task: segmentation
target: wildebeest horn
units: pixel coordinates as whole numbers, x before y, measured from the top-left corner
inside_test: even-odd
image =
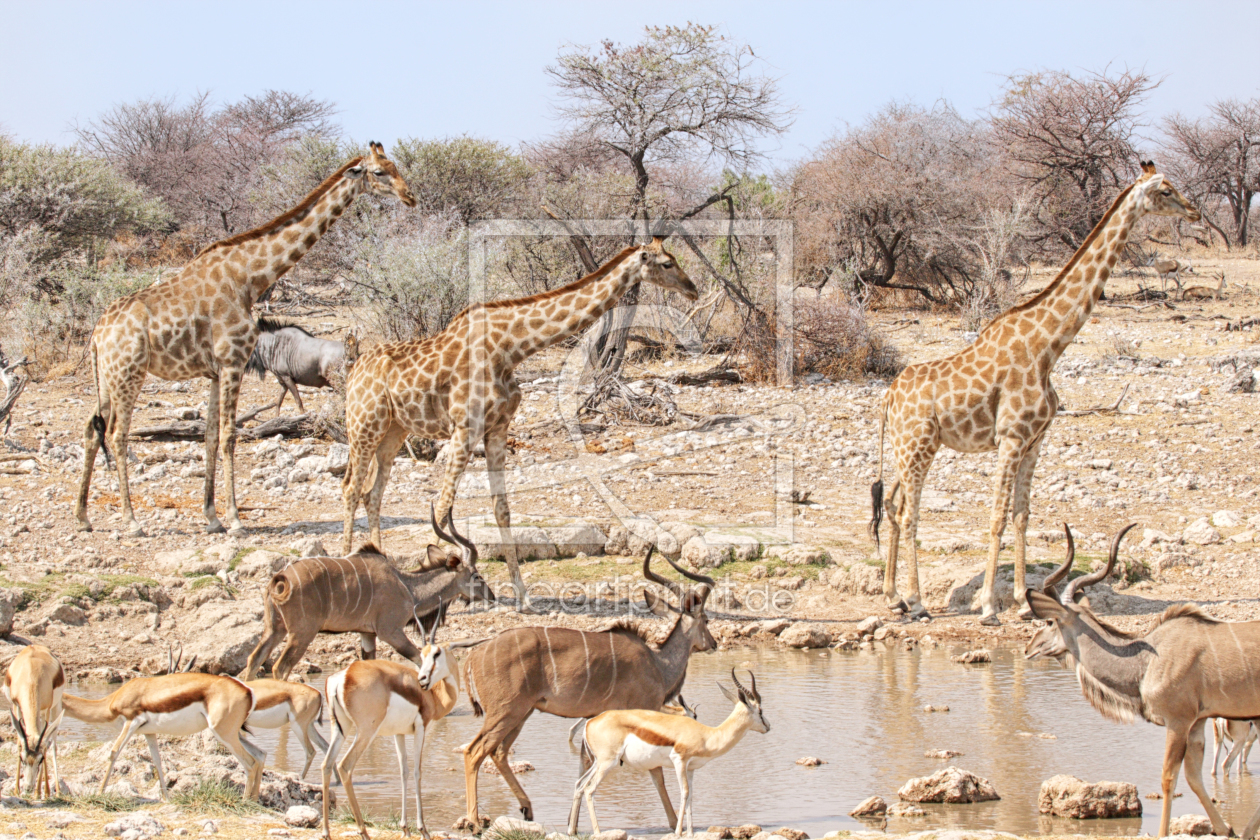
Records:
[[[1042,592],[1056,600],[1059,599],[1056,587],[1069,573],[1074,562],[1074,539],[1068,524],[1064,522],[1064,527],[1066,539],[1065,561],[1042,582]]]
[[[662,586],[679,598],[683,598],[683,593],[681,585],[674,581],[669,580],[657,574],[650,569],[650,559],[655,549],[655,545],[649,545],[647,553],[645,555],[643,563],[643,572],[644,576],[648,581],[656,583]]]
[[[1076,598],[1079,591],[1082,595],[1085,588],[1105,579],[1111,572],[1117,560],[1120,543],[1125,535],[1136,526],[1136,522],[1126,526],[1117,533],[1112,542],[1107,563],[1104,568],[1096,572],[1076,578],[1069,583],[1064,593],[1062,603],[1067,604],[1072,603]]]

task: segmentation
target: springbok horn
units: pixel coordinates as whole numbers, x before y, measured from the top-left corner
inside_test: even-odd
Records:
[[[1085,588],[1105,579],[1111,572],[1117,560],[1120,543],[1125,535],[1136,526],[1136,522],[1126,526],[1117,533],[1112,542],[1107,563],[1103,569],[1097,572],[1079,577],[1069,582],[1061,603],[1068,604],[1076,600],[1079,591],[1082,595]]]
[[[694,581],[708,585],[710,589],[715,588],[716,584],[713,578],[707,576],[694,574],[688,571],[666,555],[663,555],[668,563],[681,575]]]
[[[696,708],[695,706],[690,706],[686,703],[685,699],[680,693],[678,696],[678,701],[687,716],[694,720],[698,719]]]
[[[23,750],[29,752],[29,746],[25,730],[18,716],[11,707],[10,712],[12,721],[15,731],[22,743]]]
[[[731,670],[731,676],[734,683],[741,698],[749,698],[750,696],[747,690],[739,681],[736,675],[734,666]]]
[[[436,645],[436,637],[437,631],[442,622],[444,615],[444,606],[443,599],[439,595],[438,602],[438,606],[429,640],[430,645]]]
[[[1055,571],[1045,578],[1042,585],[1042,592],[1057,600],[1059,599],[1056,587],[1069,573],[1074,562],[1074,539],[1068,524],[1064,523],[1066,542],[1065,560]]]
[[[682,587],[679,583],[664,578],[654,572],[650,568],[650,559],[655,549],[655,545],[649,545],[648,551],[645,555],[643,563],[643,573],[645,578],[649,581],[661,585],[681,600],[684,596]]]
[[[754,700],[760,704],[761,698],[756,686],[755,674],[750,669],[749,671],[751,686],[751,693]]]

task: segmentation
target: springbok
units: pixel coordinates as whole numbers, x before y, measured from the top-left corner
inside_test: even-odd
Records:
[[[248,775],[245,796],[257,799],[266,753],[241,735],[254,706],[254,694],[247,685],[236,678],[198,673],[176,673],[167,675],[131,679],[105,698],[91,700],[66,693],[62,698],[65,712],[74,718],[87,723],[121,726],[121,731],[112,748],[108,767],[99,789],[102,794],[107,787],[117,757],[133,734],[144,735],[158,776],[160,797],[166,801],[166,783],[157,743],[157,735],[178,736],[192,735],[207,728],[238,760]]]
[[[280,641],[288,636],[272,675],[285,681],[317,633],[359,632],[363,659],[374,658],[377,635],[407,659],[419,664],[420,653],[403,632],[406,626],[431,617],[440,602],[484,600],[494,604],[496,595],[476,569],[477,551],[473,544],[458,533],[452,519],[448,536],[434,520],[436,536],[460,546],[458,555],[430,544],[425,562],[411,573],[397,571],[375,546],[367,544],[346,558],[313,557],[296,561],[273,577],[264,595],[264,635],[249,657],[241,679],[250,680],[256,675]]]
[[[600,632],[551,627],[526,627],[507,630],[472,651],[464,660],[465,684],[476,716],[486,716],[481,729],[464,753],[468,813],[457,825],[479,829],[481,822],[477,807],[477,784],[480,765],[490,756],[516,797],[525,820],[532,820],[532,803],[509,766],[509,752],[525,723],[535,710],[572,718],[592,717],[604,711],[619,709],[657,709],[680,692],[691,652],[713,650],[717,645],[708,629],[705,603],[715,584],[712,578],[688,572],[667,556],[666,560],[678,573],[700,585],[686,588],[653,572],[649,566],[654,547],[649,547],[642,564],[645,579],[660,585],[680,599],[677,609],[648,589],[643,592],[648,608],[658,616],[677,615],[669,634],[659,648],[651,647],[636,628],[621,626]],[[658,769],[651,774],[671,825],[677,821],[664,786],[663,773]]]
[[[719,682],[720,691],[736,705],[728,718],[717,727],[710,727],[688,717],[648,710],[615,710],[602,713],[589,721],[584,730],[582,748],[590,757],[592,765],[576,782],[568,829],[570,835],[576,834],[581,800],[585,799],[593,833],[600,832],[593,804],[593,795],[609,772],[619,765],[636,770],[658,770],[671,765],[675,770],[681,793],[677,823],[672,825],[676,834],[682,835],[684,815],[689,835],[693,830],[691,787],[695,770],[732,749],[749,730],[765,734],[771,728],[764,716],[754,674],[747,689],[740,684],[732,667],[731,675],[736,687],[736,694]]]
[[[661,707],[660,712],[671,714],[684,715],[693,720],[698,719],[696,707],[688,705],[680,693],[677,697],[678,704],[668,702]],[[590,718],[578,718],[570,728],[568,738],[571,748],[578,732],[582,730]],[[586,759],[586,755],[582,753],[581,773],[584,773],[589,768]]]
[[[255,679],[246,683],[254,695],[254,709],[247,720],[247,726],[251,728],[277,729],[288,723],[293,723],[301,741],[305,754],[305,762],[299,778],[305,777],[318,750],[326,755],[329,746],[316,726],[322,715],[323,697],[319,690],[305,684],[271,679]]]
[[[64,672],[60,663],[47,647],[40,645],[28,645],[16,656],[7,669],[2,690],[10,705],[10,714],[20,747],[15,787],[16,792],[37,795],[41,771],[48,796],[61,789],[56,753],[56,735],[63,717]],[[52,753],[53,782],[50,788],[44,762],[49,749]],[[27,774],[25,790],[22,785],[24,768]]]
[[[1224,761],[1223,765],[1224,775],[1228,777],[1231,766],[1237,759],[1240,773],[1247,771],[1247,762],[1250,752],[1258,737],[1256,720],[1229,720],[1216,717],[1212,724],[1214,740],[1213,763],[1212,775],[1216,776],[1221,768],[1221,759],[1224,752]],[[1228,743],[1233,745],[1227,752],[1221,748]]]
[[[324,837],[330,838],[328,801],[331,772],[349,724],[353,724],[356,733],[348,753],[335,765],[363,840],[369,837],[354,790],[352,778],[355,766],[368,746],[378,737],[393,736],[398,759],[400,776],[402,833],[411,836],[407,820],[406,750],[405,735],[413,734],[415,755],[414,766],[417,821],[422,837],[430,836],[425,824],[421,796],[421,774],[423,747],[429,727],[449,713],[458,699],[459,687],[457,674],[449,667],[449,656],[445,648],[437,644],[436,635],[441,619],[440,611],[421,651],[420,661],[414,665],[381,660],[361,660],[329,678],[326,685],[332,722],[332,742],[322,765]]]
[[[1173,281],[1179,291],[1181,287],[1180,273],[1184,270],[1193,271],[1188,266],[1172,259],[1156,261],[1151,265],[1161,280],[1161,290],[1166,292],[1169,279]]]
[[[1060,600],[1051,592],[1028,591],[1029,603],[1036,616],[1048,623],[1036,632],[1025,648],[1025,658],[1053,657],[1074,666],[1084,697],[1107,719],[1128,724],[1139,714],[1146,720],[1166,728],[1166,748],[1161,778],[1162,802],[1159,837],[1169,834],[1172,796],[1180,767],[1184,765],[1186,779],[1211,820],[1213,835],[1226,836],[1232,833],[1203,784],[1202,769],[1205,746],[1205,727],[1209,718],[1249,719],[1260,717],[1260,686],[1253,675],[1260,673],[1260,622],[1220,622],[1190,603],[1170,606],[1147,634],[1127,633],[1104,622],[1091,611],[1087,600],[1076,603],[1085,586],[1104,578],[1115,565],[1120,541],[1132,524],[1114,538],[1107,565],[1097,574],[1070,580]],[[1243,838],[1253,838],[1260,823],[1259,808],[1244,830]]]
[[[1222,300],[1227,283],[1225,271],[1215,273],[1214,278],[1219,281],[1216,288],[1205,286],[1194,286],[1188,287],[1182,291],[1180,297],[1181,301],[1192,300]]]

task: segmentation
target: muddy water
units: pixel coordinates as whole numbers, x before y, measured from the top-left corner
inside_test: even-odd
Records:
[[[989,804],[926,806],[926,818],[891,820],[890,831],[933,827],[991,828],[1022,833],[1156,833],[1159,802],[1144,797],[1157,789],[1165,732],[1144,722],[1126,726],[1107,722],[1083,700],[1073,674],[1047,662],[1025,662],[1016,649],[998,649],[990,666],[963,666],[950,663],[950,647],[925,651],[795,652],[744,649],[693,657],[684,696],[698,707],[701,721],[716,726],[731,710],[714,683],[736,665],[755,670],[771,732],[748,734],[734,750],[696,773],[695,818],[698,831],[711,824],[791,825],[818,837],[832,829],[860,827],[847,813],[860,800],[877,793],[892,802],[904,781],[954,764],[992,780],[1003,800]],[[536,713],[516,744],[515,760],[529,760],[537,770],[519,775],[533,802],[536,819],[553,828],[564,827],[578,761],[565,744],[570,721]],[[426,815],[430,828],[447,828],[464,810],[462,759],[454,750],[474,736],[480,724],[462,701],[452,716],[436,726],[426,746],[423,774]],[[1040,782],[1060,772],[1091,781],[1128,781],[1138,785],[1146,814],[1142,819],[1077,821],[1041,817],[1036,810]],[[665,833],[663,810],[647,777],[617,771],[603,784],[595,800],[602,825],[643,833]],[[381,815],[399,810],[398,771],[392,744],[378,739],[355,770],[356,791],[367,810]],[[1208,783],[1233,826],[1242,826],[1260,800],[1260,786],[1249,775]],[[271,765],[300,771],[303,755],[299,740],[285,729],[256,733]],[[501,780],[482,770],[480,790],[482,813],[517,815],[515,800]],[[1172,814],[1203,813],[1198,801],[1182,780]],[[66,738],[106,737],[107,731],[72,723]],[[926,749],[954,749],[965,754],[949,763],[923,757]],[[809,754],[829,763],[812,769],[794,761]],[[950,712],[924,712],[928,705],[950,707]],[[671,774],[666,775],[676,803],[677,789]],[[318,782],[318,763],[308,777]]]

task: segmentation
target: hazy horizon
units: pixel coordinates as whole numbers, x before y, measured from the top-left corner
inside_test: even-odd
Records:
[[[334,101],[344,134],[359,141],[473,135],[515,145],[547,136],[559,127],[550,109],[556,98],[544,71],[565,44],[634,43],[648,24],[713,23],[734,40],[751,44],[766,73],[779,78],[784,102],[797,108],[796,122],[786,135],[762,145],[774,164],[800,158],[846,123],[857,123],[893,99],[928,104],[945,98],[965,116],[979,115],[1000,91],[1006,75],[1036,69],[1095,71],[1106,67],[1143,69],[1164,82],[1147,100],[1147,122],[1177,111],[1197,117],[1216,99],[1256,97],[1260,92],[1260,52],[1253,43],[1260,28],[1260,3],[1085,2],[851,3],[645,2],[624,8],[564,2],[528,7],[507,3],[361,5],[327,0],[297,3],[14,2],[3,0],[7,25],[0,33],[0,132],[26,142],[73,143],[73,127],[90,121],[115,104],[151,97],[186,99],[203,90],[221,103],[276,88]]]

